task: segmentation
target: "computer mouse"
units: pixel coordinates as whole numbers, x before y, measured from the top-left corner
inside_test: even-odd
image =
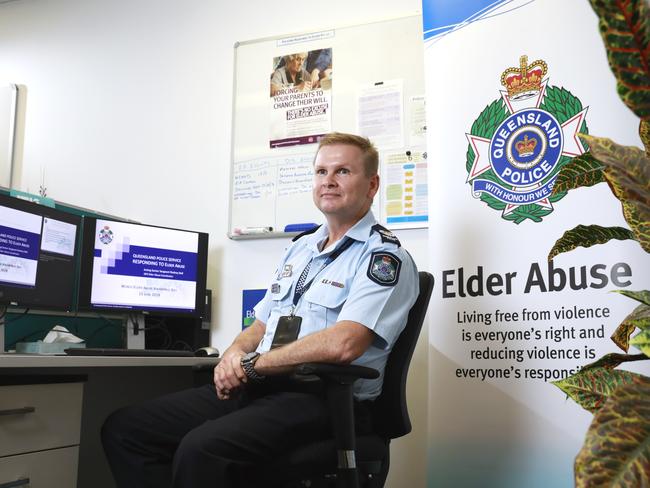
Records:
[[[200,357],[219,357],[220,354],[218,349],[216,348],[211,347],[207,346],[208,347],[203,347],[196,350],[195,352],[195,356]]]

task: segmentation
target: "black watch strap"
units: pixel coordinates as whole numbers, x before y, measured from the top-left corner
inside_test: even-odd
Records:
[[[248,378],[254,381],[261,381],[266,378],[255,371],[254,367],[256,362],[260,356],[260,352],[252,352],[247,354],[242,357],[240,362],[243,370]]]

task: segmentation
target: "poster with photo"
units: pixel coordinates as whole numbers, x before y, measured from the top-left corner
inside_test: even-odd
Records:
[[[273,58],[273,68],[270,80],[270,105],[271,117],[269,145],[273,148],[315,143],[319,137],[331,131],[331,111],[332,65],[332,48],[326,48],[303,52],[293,53]]]

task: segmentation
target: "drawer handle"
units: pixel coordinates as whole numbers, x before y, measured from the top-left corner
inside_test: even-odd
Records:
[[[30,483],[30,479],[29,478],[19,479],[21,480],[12,481],[0,484],[0,488],[14,488],[28,485]]]
[[[9,415],[19,415],[31,413],[35,412],[35,407],[28,406],[26,407],[12,409],[0,410],[0,416]],[[4,488],[5,485],[0,485],[0,488]],[[15,485],[18,486],[20,485]]]

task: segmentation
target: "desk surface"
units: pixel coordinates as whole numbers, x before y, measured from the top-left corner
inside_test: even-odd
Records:
[[[143,366],[147,367],[164,366],[190,366],[202,364],[217,364],[218,358],[214,357],[127,357],[105,356],[80,356],[24,354],[6,353],[0,355],[0,368],[33,368],[54,367],[61,368],[70,367],[74,368],[83,367],[124,367]]]

